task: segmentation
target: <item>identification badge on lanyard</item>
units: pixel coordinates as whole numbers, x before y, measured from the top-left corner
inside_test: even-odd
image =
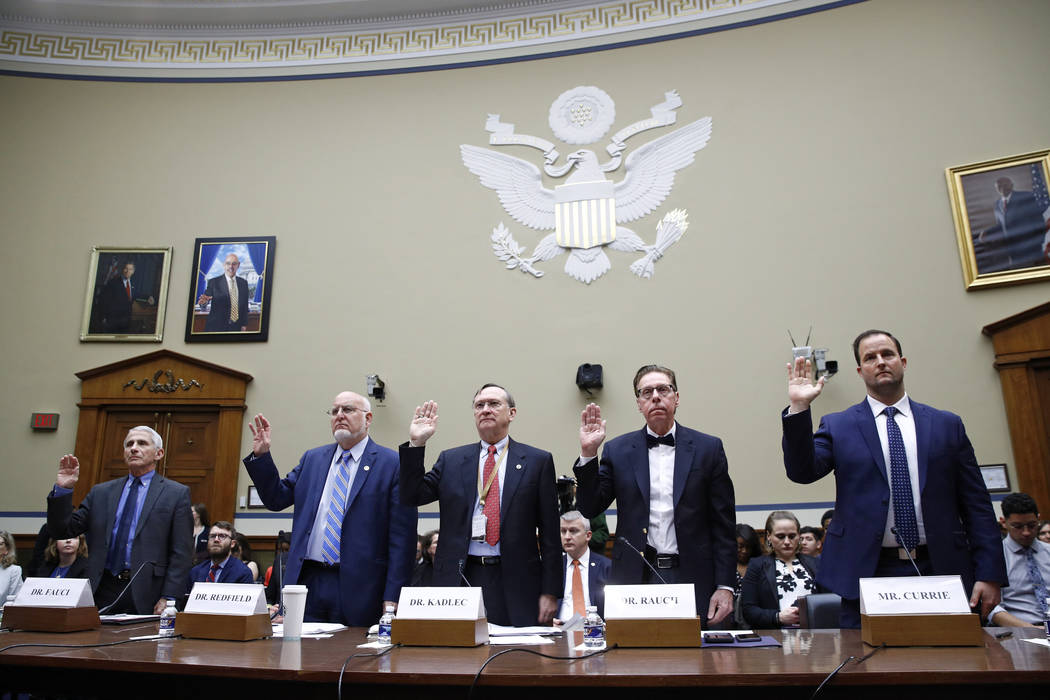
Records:
[[[472,518],[471,536],[471,540],[480,542],[485,540],[487,527],[487,516],[483,513],[479,513]]]

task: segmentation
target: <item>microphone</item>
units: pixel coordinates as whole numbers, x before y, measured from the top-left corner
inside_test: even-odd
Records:
[[[645,557],[643,552],[634,547],[626,537],[618,535],[617,540],[623,543],[640,556],[645,564],[660,580],[663,584],[667,584],[667,582],[659,572]]]
[[[281,549],[281,544],[286,536],[285,530],[280,530],[275,545],[275,554],[277,566],[277,572],[279,577],[277,581],[278,597],[278,604],[277,613],[284,616],[285,610],[283,594],[285,566],[285,557],[281,557],[285,554]]]
[[[461,558],[458,561],[458,572],[463,581],[465,582],[468,587],[473,587],[467,578],[464,573],[464,568],[465,560]]]
[[[916,572],[918,576],[923,576],[910,552],[903,544],[902,538],[899,535],[895,526],[891,526],[890,530],[894,536],[899,546],[903,549]]]
[[[146,561],[142,563],[131,577],[128,582],[114,601],[97,612],[101,615],[104,614],[116,605],[129,589],[134,581],[142,570],[147,564],[152,565],[156,565],[156,562],[152,561]]]

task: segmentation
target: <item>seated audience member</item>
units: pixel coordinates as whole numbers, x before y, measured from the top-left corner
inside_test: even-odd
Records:
[[[232,555],[243,562],[251,572],[253,577],[252,582],[259,580],[259,571],[258,564],[253,561],[251,547],[245,535],[241,533],[236,533],[231,551]]]
[[[46,521],[41,527],[35,540],[32,556],[29,564],[24,570],[32,576],[39,576],[39,571],[44,567],[46,550],[53,540],[52,539],[48,530]]]
[[[834,515],[834,509],[829,509],[822,515],[821,520],[821,529],[826,532],[831,521]]]
[[[281,530],[278,535],[274,564],[267,568],[264,579],[265,592],[268,604],[275,605],[280,601],[280,594],[282,586],[283,571],[287,568],[287,554],[290,549],[292,533]]]
[[[773,511],[766,522],[766,532],[772,554],[754,559],[750,562],[745,576],[741,598],[744,620],[753,628],[773,628],[799,625],[799,612],[795,602],[797,598],[817,591],[815,580],[820,560],[798,552],[799,523],[795,515],[788,511]]]
[[[424,561],[423,556],[423,551],[425,548],[426,535],[418,535],[416,543],[416,556],[415,563],[417,566]]]
[[[15,563],[16,559],[16,550],[14,540],[11,534],[6,531],[0,531],[0,605],[4,604],[9,596],[18,594],[23,582],[21,567]]]
[[[562,559],[563,592],[559,602],[555,623],[570,619],[575,613],[585,618],[587,606],[596,606],[600,616],[604,616],[604,587],[611,571],[611,560],[590,550],[589,544],[592,534],[589,521],[579,511],[573,510],[560,515],[560,535],[563,552]]]
[[[439,538],[439,530],[433,530],[426,533],[422,536],[423,542],[423,561],[414,568],[412,576],[410,580],[410,586],[433,586],[434,560]]]
[[[753,559],[763,555],[761,544],[757,532],[749,525],[742,523],[736,523],[737,563],[736,582],[734,592],[734,619],[736,628],[746,628],[740,603],[740,599],[744,578],[749,562]]]
[[[193,562],[194,566],[208,559],[208,548],[210,525],[209,515],[206,507],[204,503],[191,504],[191,511],[193,518],[193,534],[195,545]]]
[[[209,560],[191,568],[187,590],[189,594],[195,582],[236,583],[249,584],[255,581],[247,565],[231,554],[236,542],[237,533],[232,524],[226,521],[218,521],[211,526],[209,533],[208,550]]]
[[[801,528],[799,538],[800,552],[812,557],[819,557],[821,553],[823,544],[824,532],[822,528],[811,526],[805,526]]]
[[[1040,522],[1037,539],[1050,545],[1050,521],[1044,520]]]
[[[59,540],[51,539],[45,551],[44,561],[33,575],[40,577],[57,578],[88,578],[88,549],[85,536],[81,535],[77,537]]]
[[[1042,626],[1047,596],[1050,596],[1050,545],[1035,538],[1039,524],[1038,504],[1028,495],[1023,493],[1012,493],[1005,497],[1001,504],[1002,516],[999,522],[1007,529],[1008,535],[1003,541],[1003,552],[1007,567],[1009,586],[1002,589],[1002,601],[990,612],[989,621],[998,626]]]

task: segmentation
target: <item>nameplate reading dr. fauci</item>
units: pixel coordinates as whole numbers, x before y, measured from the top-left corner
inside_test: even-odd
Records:
[[[95,605],[88,579],[78,578],[40,578],[30,577],[25,580],[12,605],[63,608],[90,607]]]
[[[959,575],[941,576],[866,578],[860,578],[860,613],[868,615],[897,615],[970,613],[970,607]]]
[[[397,611],[398,619],[443,620],[478,620],[485,616],[481,587],[404,587],[401,591]]]
[[[185,611],[189,613],[200,613],[250,616],[250,615],[267,612],[264,587],[260,584],[244,584],[197,582],[193,587],[186,605]]]
[[[696,617],[695,597],[693,584],[654,584],[650,585],[606,585],[605,590],[605,619],[683,619]]]

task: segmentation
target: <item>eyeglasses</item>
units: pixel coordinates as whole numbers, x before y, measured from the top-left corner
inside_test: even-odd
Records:
[[[474,403],[473,408],[475,413],[479,413],[484,411],[487,407],[493,411],[497,411],[505,404],[501,401],[497,400],[482,400]]]
[[[1015,523],[1011,522],[1006,524],[1014,531],[1036,530],[1039,525],[1038,521],[1032,521],[1025,523]]]
[[[326,409],[325,413],[332,417],[336,417],[341,413],[349,416],[358,411],[365,413],[369,412],[365,409],[354,406],[334,406],[330,409]]]
[[[209,539],[221,541],[226,540],[231,538],[230,535],[223,533],[209,533]]]
[[[676,391],[672,385],[666,384],[662,384],[652,387],[646,387],[635,392],[637,396],[645,400],[650,400],[655,392],[657,394],[662,398],[666,398]]]

